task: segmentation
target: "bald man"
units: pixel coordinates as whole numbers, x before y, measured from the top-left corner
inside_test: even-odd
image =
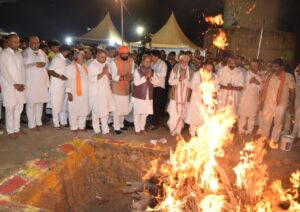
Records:
[[[25,87],[26,85],[26,111],[28,119],[28,126],[31,130],[35,128],[38,129],[42,126],[42,120],[43,104],[48,101],[48,97],[49,79],[48,74],[46,68],[48,64],[48,58],[46,54],[40,49],[39,50],[40,44],[40,39],[36,36],[30,36],[29,39],[29,47],[22,52],[24,61],[26,76]]]
[[[20,38],[16,34],[12,34],[8,36],[8,48],[3,50],[0,54],[0,76],[2,93],[6,116],[6,129],[8,134],[10,138],[15,139],[19,135],[25,133],[20,130],[20,118],[23,108],[25,101],[25,72],[23,60],[22,56],[18,50],[20,43]]]

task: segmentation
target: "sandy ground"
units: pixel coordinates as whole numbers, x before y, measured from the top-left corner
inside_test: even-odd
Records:
[[[42,157],[51,157],[58,153],[54,149],[59,145],[77,137],[84,138],[90,138],[95,136],[92,130],[90,130],[76,134],[72,132],[67,128],[60,130],[54,130],[49,122],[39,131],[33,130],[29,130],[25,124],[21,125],[27,134],[20,137],[14,140],[9,139],[6,134],[0,136],[0,180],[12,174],[17,170],[26,164],[27,161]],[[300,168],[300,142],[296,141],[291,152],[285,152],[281,150],[270,150],[266,156],[265,161],[269,168],[269,173],[272,178],[284,178],[288,179],[291,173]],[[167,145],[174,148],[176,145],[176,138],[171,136],[165,124],[164,126],[157,130],[148,132],[145,135],[139,136],[134,133],[133,127],[129,128],[129,130],[124,132],[120,137],[113,134],[109,136],[100,136],[106,138],[125,140],[131,140],[150,143],[148,142],[152,139],[166,138],[168,141]],[[243,144],[239,140],[235,140],[232,145],[226,148],[225,154],[230,155],[227,161],[233,165],[238,163],[239,156],[239,151],[243,148]],[[188,130],[184,129],[183,136],[188,137]]]

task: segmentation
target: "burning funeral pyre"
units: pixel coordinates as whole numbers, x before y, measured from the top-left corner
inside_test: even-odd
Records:
[[[228,108],[217,109],[217,103],[215,99],[215,87],[210,75],[205,73],[202,77],[203,81],[201,84],[202,97],[202,102],[199,106],[199,112],[203,118],[203,122],[202,126],[198,128],[198,136],[193,138],[188,143],[182,139],[177,143],[176,151],[170,153],[170,158],[166,161],[161,161],[158,159],[152,162],[152,167],[144,177],[144,183],[128,183],[124,189],[124,193],[133,193],[134,200],[131,206],[133,211],[147,210],[148,211],[168,211],[172,212],[187,211],[210,211],[214,212],[223,211],[279,211],[283,210],[296,211],[300,211],[300,204],[296,201],[300,184],[300,170],[293,173],[290,178],[291,188],[285,190],[281,185],[281,181],[277,180],[268,184],[268,177],[267,166],[263,163],[263,159],[266,153],[265,147],[265,140],[260,139],[246,143],[245,147],[240,153],[240,161],[233,170],[235,175],[235,181],[230,181],[225,170],[220,165],[220,161],[227,155],[223,148],[232,141],[231,129],[236,119]]]

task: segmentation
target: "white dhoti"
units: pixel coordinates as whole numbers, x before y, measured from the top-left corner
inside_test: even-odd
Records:
[[[170,117],[167,123],[168,126],[172,135],[181,134],[182,129],[184,128],[184,124],[185,108],[185,104],[178,104],[173,100],[171,99],[168,106],[167,111],[169,113]]]

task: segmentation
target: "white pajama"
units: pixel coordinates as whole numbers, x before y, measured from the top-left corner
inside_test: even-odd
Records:
[[[118,131],[119,130],[122,128],[124,128],[124,122],[125,116],[123,115],[119,115],[121,116],[113,116],[113,124],[114,130]]]
[[[240,133],[252,134],[256,120],[256,116],[248,116],[240,115],[238,122],[238,128]]]
[[[148,114],[135,114],[134,117],[134,122],[135,130],[136,132],[140,132],[145,130],[146,121]]]
[[[279,142],[280,137],[283,126],[285,115],[286,109],[287,108],[278,106],[273,108],[265,107],[262,113],[262,123],[261,130],[262,134],[265,138],[269,138],[272,124],[272,123],[274,119],[274,124],[273,129],[271,135],[271,139],[276,142]]]
[[[95,116],[92,117],[92,122],[93,128],[95,133],[98,134],[102,131],[102,134],[106,134],[109,133],[108,118],[110,116],[105,116],[99,119],[99,117]],[[101,131],[100,128],[100,119],[101,121]]]
[[[60,92],[58,93],[51,93],[52,101],[52,116],[54,127],[60,127],[60,125],[67,125],[67,120],[68,116],[67,109],[67,97],[65,92]],[[55,102],[54,100],[55,98]]]
[[[8,133],[9,134],[18,133],[20,130],[20,120],[21,114],[23,110],[24,105],[23,104],[21,105],[9,106],[5,107],[6,123],[6,129]]]
[[[37,126],[42,126],[42,121],[43,107],[43,103],[37,103],[35,104],[31,103],[27,103],[26,107],[26,111],[28,119],[28,127],[31,129],[36,127]]]
[[[85,129],[87,116],[79,116],[75,114],[73,115],[69,115],[69,119],[70,129],[73,131],[80,129],[78,130],[83,130]]]

